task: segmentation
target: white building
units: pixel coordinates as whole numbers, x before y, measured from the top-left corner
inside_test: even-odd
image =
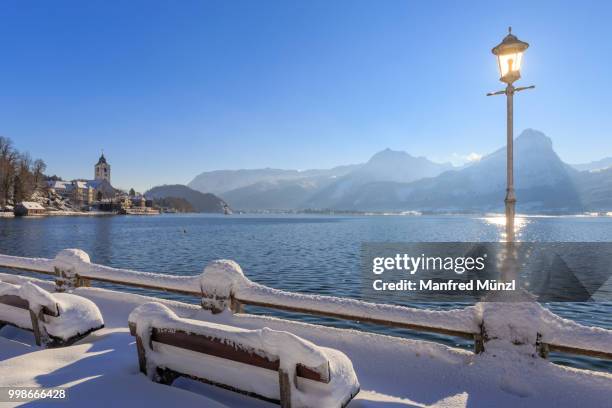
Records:
[[[48,182],[48,187],[64,198],[70,199],[73,204],[80,205],[90,205],[96,201],[100,201],[104,198],[114,198],[116,192],[110,183],[110,166],[107,162],[103,154],[102,154],[99,159],[94,168],[95,176],[95,180],[84,180],[60,181],[56,180]]]
[[[95,167],[95,180],[101,180],[99,181],[106,180],[110,185],[111,179],[111,169],[104,156],[104,154],[102,154],[99,159]]]

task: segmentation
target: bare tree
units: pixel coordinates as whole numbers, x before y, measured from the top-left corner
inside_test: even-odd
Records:
[[[21,153],[14,148],[12,141],[8,138],[0,136],[0,205],[5,205],[11,201],[16,202],[29,199],[33,193],[42,187],[44,180],[44,172],[46,168],[45,162],[39,159],[34,162],[28,153]]]
[[[0,203],[5,206],[12,197],[13,184],[14,182],[18,153],[13,149],[12,141],[8,138],[0,136]]]
[[[44,175],[44,171],[46,170],[46,166],[45,162],[41,159],[37,159],[36,161],[35,159],[33,166],[32,171],[34,179],[35,188],[38,189],[42,187],[43,187]]]

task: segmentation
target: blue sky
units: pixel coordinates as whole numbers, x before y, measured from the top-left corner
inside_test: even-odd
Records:
[[[103,148],[113,170],[113,185],[143,190],[155,184],[187,182],[202,170],[267,167],[288,168],[319,168],[366,161],[373,153],[388,147],[441,161],[454,160],[472,153],[488,153],[505,143],[505,98],[484,96],[486,92],[501,89],[491,48],[499,42],[511,24],[516,35],[531,44],[524,61],[522,85],[536,84],[537,88],[517,95],[515,110],[517,131],[532,126],[552,137],[556,151],[568,162],[584,162],[612,155],[611,73],[612,51],[609,22],[612,18],[611,1],[542,2],[378,1],[45,1],[4,0],[0,4],[0,134],[12,138],[18,148],[46,160],[49,172],[68,178],[93,177],[93,165]]]

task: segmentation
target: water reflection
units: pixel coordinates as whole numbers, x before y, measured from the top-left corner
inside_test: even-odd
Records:
[[[499,231],[499,242],[507,242],[506,223],[506,219],[505,215],[493,215],[482,218],[487,224],[492,225],[498,227]],[[516,216],[514,222],[514,241],[520,241],[522,230],[531,222],[528,218],[524,216]]]

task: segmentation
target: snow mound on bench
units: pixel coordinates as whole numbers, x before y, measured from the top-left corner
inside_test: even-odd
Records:
[[[57,302],[60,314],[58,317],[49,317],[45,324],[45,328],[52,337],[59,338],[63,340],[67,340],[73,337],[84,335],[92,331],[104,327],[104,320],[97,306],[90,300],[76,295],[64,293],[58,293],[53,295]]]
[[[103,318],[97,306],[90,300],[76,295],[64,293],[51,293],[29,282],[25,282],[21,285],[16,285],[0,282],[0,295],[14,295],[28,301],[30,310],[38,315],[42,308],[46,308],[50,312],[58,314],[58,316],[44,315],[44,321],[39,322],[46,333],[52,338],[66,341],[76,336],[80,336],[104,326]],[[2,311],[0,307],[0,320],[2,320]]]
[[[137,324],[136,333],[141,339],[146,351],[148,374],[153,377],[156,367],[166,367],[182,373],[211,380],[210,376],[218,376],[212,380],[272,398],[279,398],[278,377],[275,373],[268,385],[257,384],[267,380],[266,370],[245,365],[232,374],[231,370],[232,362],[226,361],[222,363],[226,367],[217,367],[217,372],[211,373],[211,362],[207,355],[172,348],[173,354],[167,353],[167,347],[162,346],[154,350],[149,346],[150,342],[151,328],[172,332],[179,331],[197,334],[218,340],[237,349],[253,353],[272,360],[279,360],[280,368],[286,371],[291,379],[295,377],[296,366],[300,364],[316,370],[327,376],[327,370],[329,366],[330,383],[326,384],[299,379],[300,387],[291,389],[292,403],[296,406],[312,406],[339,407],[359,391],[359,384],[351,362],[346,355],[336,350],[318,346],[291,333],[267,328],[250,330],[214,323],[181,318],[166,306],[156,302],[149,302],[138,307],[129,315],[129,322]],[[226,369],[224,376],[218,373]]]
[[[16,295],[18,294],[19,286],[15,285],[5,282],[0,281],[0,296],[7,295]]]
[[[26,282],[21,285],[16,285],[4,282],[0,282],[0,296],[5,295],[16,296],[28,302],[30,310],[38,314],[42,308],[46,308],[49,312],[57,314],[57,302],[50,293],[29,282]]]
[[[57,301],[52,294],[37,286],[29,282],[26,282],[19,287],[19,297],[28,301],[30,310],[31,310],[37,314],[44,308],[53,313],[58,313]]]

